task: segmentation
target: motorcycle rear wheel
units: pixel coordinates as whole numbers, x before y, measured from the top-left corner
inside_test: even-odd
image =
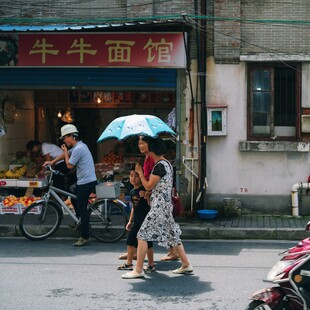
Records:
[[[254,300],[249,304],[245,310],[268,310],[272,309],[283,310],[287,310],[291,309],[288,305],[288,308],[286,305],[278,307],[277,305],[276,308],[271,308],[264,302],[260,300]]]
[[[253,300],[246,308],[245,310],[262,310],[269,309],[264,307],[268,305],[267,304],[260,300]]]
[[[271,308],[264,302],[259,300],[255,300],[253,301],[249,304],[245,310],[266,310]]]

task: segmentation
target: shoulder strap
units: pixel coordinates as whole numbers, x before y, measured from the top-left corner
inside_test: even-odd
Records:
[[[173,167],[171,163],[169,162],[171,161],[166,160],[169,165],[169,166],[171,170],[172,176],[173,178],[173,174],[174,170],[173,172]]]
[[[172,165],[169,161],[170,160],[164,159],[159,161],[163,161],[167,162],[171,171],[172,177],[173,179],[173,171],[174,173]],[[172,191],[171,195],[173,196],[176,190],[173,185],[172,187]]]

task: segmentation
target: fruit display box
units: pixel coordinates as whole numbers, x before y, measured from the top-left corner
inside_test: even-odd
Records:
[[[19,187],[23,187],[27,188],[31,187],[40,188],[47,186],[47,181],[44,179],[17,179],[16,186]]]
[[[10,195],[3,198],[1,198],[0,205],[0,214],[20,214],[29,206],[35,202],[41,198],[39,197],[32,196],[28,197],[26,196],[18,197],[17,197],[13,195]],[[30,212],[36,214],[40,212],[39,206],[38,208],[35,208]]]
[[[16,187],[17,183],[17,179],[0,179],[0,187]]]
[[[0,215],[9,214],[13,214],[18,215],[23,213],[23,211],[28,207],[20,203],[18,203],[12,206],[5,206],[4,204],[0,203]],[[39,206],[37,207],[32,209],[30,213],[33,214],[39,214],[41,210]]]
[[[39,206],[35,207],[37,208],[32,208],[30,212],[28,213],[31,214],[39,214],[41,210],[41,207]],[[22,204],[18,204],[19,206],[20,211],[19,209],[20,214],[24,213],[22,212],[28,207]]]
[[[9,170],[13,170],[15,168],[19,168],[23,166],[24,165],[18,164],[11,164],[13,165],[9,165]]]
[[[29,178],[25,179],[0,179],[0,187],[13,187],[32,188],[42,188],[47,186],[47,180],[43,179]]]
[[[19,204],[16,204],[12,206],[6,206],[2,203],[0,203],[0,214],[21,214],[20,209],[20,208]]]

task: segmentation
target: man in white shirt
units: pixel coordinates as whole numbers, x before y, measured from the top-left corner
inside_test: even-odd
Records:
[[[26,145],[26,149],[30,152],[36,154],[40,153],[43,157],[45,161],[50,161],[54,159],[60,155],[64,153],[62,149],[61,148],[54,144],[45,142],[41,143],[40,141],[36,140],[30,140]],[[53,184],[54,186],[64,190],[66,189],[66,186],[65,177],[60,175],[54,175],[53,180]],[[54,167],[55,170],[59,171],[66,176],[69,170],[68,169],[64,161],[64,160],[57,162]]]

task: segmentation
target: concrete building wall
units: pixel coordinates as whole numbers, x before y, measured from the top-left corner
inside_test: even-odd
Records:
[[[36,0],[27,0],[22,2],[15,2],[3,0],[0,6],[0,14],[1,18],[49,18],[62,19],[66,18],[72,21],[76,18],[76,22],[80,22],[83,19],[93,18],[95,25],[99,20],[104,21],[111,22],[111,19],[116,18],[122,19],[129,18],[142,18],[156,16],[181,15],[181,12],[193,13],[194,0],[156,0],[152,1],[148,0],[125,0],[105,1],[101,0],[81,1],[69,0],[45,2],[43,3]]]
[[[289,20],[303,21],[308,19],[310,8],[309,0],[283,2],[268,0],[216,0],[208,2],[208,15],[214,14],[216,20],[208,19],[207,30],[208,69],[207,74],[207,105],[227,105],[227,136],[209,136],[207,143],[207,189],[208,207],[220,203],[227,197],[236,197],[240,199],[244,208],[261,211],[290,214],[290,192],[293,184],[307,179],[310,157],[308,152],[286,151],[281,152],[269,151],[261,152],[241,151],[239,143],[247,140],[247,64],[242,57],[248,57],[245,61],[284,61],[289,60],[304,61],[302,68],[302,107],[310,108],[309,80],[310,76],[309,62],[310,58],[309,35],[307,24],[291,24]],[[94,23],[105,18],[150,18],[154,16],[176,16],[183,11],[189,14],[194,14],[194,0],[165,1],[129,0],[116,0],[115,2],[91,1],[80,2],[72,1],[53,2],[41,8],[36,0],[23,2],[23,6],[4,1],[0,6],[1,16],[7,17],[14,16],[28,18],[48,17],[75,18],[93,18]],[[194,53],[191,53],[191,71],[188,75],[185,71],[181,73],[181,120],[180,137],[182,146],[180,155],[189,159],[186,163],[195,173],[199,175],[199,135],[200,129],[199,92],[196,87],[197,77],[197,64]],[[16,150],[16,145],[19,151],[28,139],[33,137],[30,124],[34,124],[33,112],[29,111],[26,117],[28,126],[24,122],[19,131],[27,132],[23,138],[12,132],[13,124],[8,124],[8,134],[0,140],[0,163],[8,164],[8,159]],[[181,165],[185,177],[181,179],[181,190],[187,200],[185,205],[190,206],[191,182],[192,175],[190,170]],[[195,100],[193,127],[190,123],[191,96],[189,76],[192,80]],[[189,21],[193,27],[191,43],[195,45],[195,30],[200,28],[197,22]],[[195,133],[194,142],[190,139],[193,128]],[[250,19],[261,20],[265,22],[255,22]],[[194,160],[193,168],[190,159]],[[197,194],[195,185],[195,200]],[[76,4],[72,10],[72,3]],[[272,24],[266,20],[273,20]]]
[[[244,207],[257,211],[264,211],[290,214],[290,198],[292,185],[301,181],[305,182],[309,173],[310,152],[276,152],[272,151],[260,152],[246,152],[240,151],[239,142],[246,140],[247,99],[246,94],[247,85],[246,76],[246,64],[215,64],[211,57],[208,62],[207,91],[208,103],[227,105],[227,124],[228,132],[227,136],[208,137],[207,156],[207,164],[208,192],[209,203],[221,203],[223,198],[234,197],[240,199]],[[305,81],[309,80],[309,64],[303,66],[303,71],[302,75]],[[303,98],[309,98],[308,88],[303,88]]]
[[[100,0],[82,1],[67,0],[59,1],[44,2],[35,0],[29,0],[22,2],[18,2],[3,0],[0,6],[0,13],[1,18],[33,18],[53,18],[57,19],[66,18],[71,20],[77,19],[76,23],[82,18],[92,18],[95,23],[97,19],[104,18],[118,18],[126,16],[127,9],[126,0],[104,1]]]
[[[239,55],[259,55],[264,54],[266,59],[274,57],[274,60],[294,60],[308,57],[309,61],[310,47],[308,43],[310,38],[309,27],[307,20],[310,12],[310,5],[308,0],[279,2],[271,0],[244,1],[236,0],[214,0],[214,14],[215,20],[213,25],[214,29],[214,54],[216,62],[227,63],[240,62]],[[256,60],[264,60],[257,57]]]
[[[246,21],[241,24],[242,32],[242,53],[267,53],[271,52],[292,54],[309,53],[310,47],[308,43],[310,38],[309,27],[304,21],[309,20],[310,8],[309,1],[305,0],[297,1],[289,1],[281,2],[269,0],[259,0],[255,1],[242,1],[242,18]],[[255,19],[263,22],[250,22]]]
[[[240,147],[240,143],[247,143],[247,62],[280,62],[284,64],[290,61],[302,62],[301,87],[301,103],[302,113],[308,113],[309,104],[309,63],[310,57],[308,16],[310,9],[310,4],[308,0],[279,2],[271,0],[214,0],[214,22],[210,21],[209,32],[213,33],[208,39],[208,43],[214,42],[214,53],[208,58],[207,81],[207,104],[218,105],[227,105],[227,124],[228,132],[227,136],[208,137],[207,155],[208,203],[212,205],[221,203],[225,197],[237,197],[241,200],[244,207],[258,211],[268,211],[272,213],[283,213],[290,214],[291,190],[293,184],[308,180],[310,158],[307,143],[302,143],[309,141],[308,134],[302,133],[301,138],[293,147],[289,141],[279,142],[279,149],[287,147],[287,151],[280,151],[276,148],[268,147],[262,152],[252,149],[245,151]],[[310,206],[309,201],[305,204],[309,214]],[[269,140],[269,147],[277,144]],[[306,196],[303,200],[310,200]]]
[[[214,33],[214,55],[217,62],[230,63],[239,62],[240,50],[241,43],[240,39],[241,35],[241,25],[239,20],[241,16],[241,0],[225,0],[223,1],[215,0],[214,9],[214,15],[216,18],[213,24],[214,29],[212,29]]]

